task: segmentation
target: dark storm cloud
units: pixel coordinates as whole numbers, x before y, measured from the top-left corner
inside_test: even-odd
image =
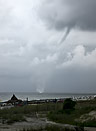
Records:
[[[67,28],[67,32],[65,36],[68,35],[68,34],[72,28],[76,28],[81,30],[90,31],[96,31],[96,0],[50,0],[52,1],[46,0],[42,5],[40,13],[41,17],[46,21],[48,28],[52,29],[52,28],[57,30],[60,31],[65,29],[66,28]]]

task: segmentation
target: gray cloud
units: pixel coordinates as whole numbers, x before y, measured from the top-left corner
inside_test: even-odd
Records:
[[[36,91],[41,92],[45,91],[52,92],[50,91],[57,92],[70,92],[74,91],[79,92],[84,89],[85,92],[91,92],[96,91],[95,85],[96,85],[96,51],[96,38],[95,40],[96,33],[91,32],[96,30],[95,8],[96,2],[93,0],[48,0],[43,0],[45,2],[40,4],[43,6],[38,7],[41,1],[35,0],[0,0],[0,91]],[[71,35],[69,37],[65,42],[65,44],[57,44],[65,40],[66,37],[69,33],[72,28],[78,28],[80,31],[74,30],[71,31]],[[41,18],[46,21],[44,25],[44,21],[41,21]],[[39,13],[37,12],[39,7]],[[62,41],[57,41],[60,39]]]
[[[47,88],[45,89],[50,92],[50,89],[53,93],[55,88],[55,92],[60,92],[71,93],[69,92],[74,93],[84,93],[84,92],[88,93],[92,93],[96,92],[96,86],[95,88],[96,82],[95,80],[96,76],[96,69],[95,72],[93,68],[93,70],[90,70],[90,68],[86,69],[83,69],[79,67],[77,70],[77,67],[73,67],[75,68],[66,68],[66,70],[62,69],[58,70],[54,72],[53,76],[51,76],[50,81],[48,84],[49,84]]]
[[[91,31],[96,31],[96,0],[65,0],[50,0],[52,1],[46,0],[42,5],[40,9],[41,10],[40,12],[41,18],[45,20],[46,22],[47,27],[50,29],[55,29],[59,31],[64,31],[65,28],[67,28],[67,31],[63,39],[61,40],[63,41],[69,33],[71,29],[76,28],[80,30]]]

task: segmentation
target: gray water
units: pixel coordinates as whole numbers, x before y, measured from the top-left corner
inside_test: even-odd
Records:
[[[0,93],[0,99],[1,103],[3,101],[9,100],[12,96],[14,94],[15,94],[17,98],[24,100],[26,100],[27,97],[29,99],[27,100],[32,100],[47,99],[53,99],[57,98],[57,99],[61,98],[76,97],[89,96],[93,96],[96,94],[75,94],[61,93],[30,93],[26,92],[27,93],[23,92],[25,93],[21,92],[16,93],[18,92],[14,93],[10,92],[11,93],[7,92],[2,93],[4,92]]]

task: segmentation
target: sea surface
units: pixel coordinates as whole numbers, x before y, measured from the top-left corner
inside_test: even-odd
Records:
[[[10,92],[3,92],[1,93],[0,94],[0,102],[1,102],[11,99],[12,95],[15,94],[18,99],[26,100],[28,97],[28,100],[33,100],[48,99],[56,99],[54,98],[58,99],[63,98],[67,98],[71,97],[69,98],[76,97],[89,96],[93,96],[96,95],[96,94],[75,94],[71,93],[73,94],[69,93],[31,93],[25,92],[27,93],[23,92],[25,93],[21,92],[16,93],[18,92],[14,93],[12,92],[8,93]]]

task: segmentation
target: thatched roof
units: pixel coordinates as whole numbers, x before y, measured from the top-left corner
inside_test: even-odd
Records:
[[[13,103],[18,102],[22,102],[22,100],[18,99],[13,93],[13,95],[10,100],[7,101],[7,103]]]
[[[18,100],[16,96],[13,94],[13,97],[12,95],[11,100]]]

